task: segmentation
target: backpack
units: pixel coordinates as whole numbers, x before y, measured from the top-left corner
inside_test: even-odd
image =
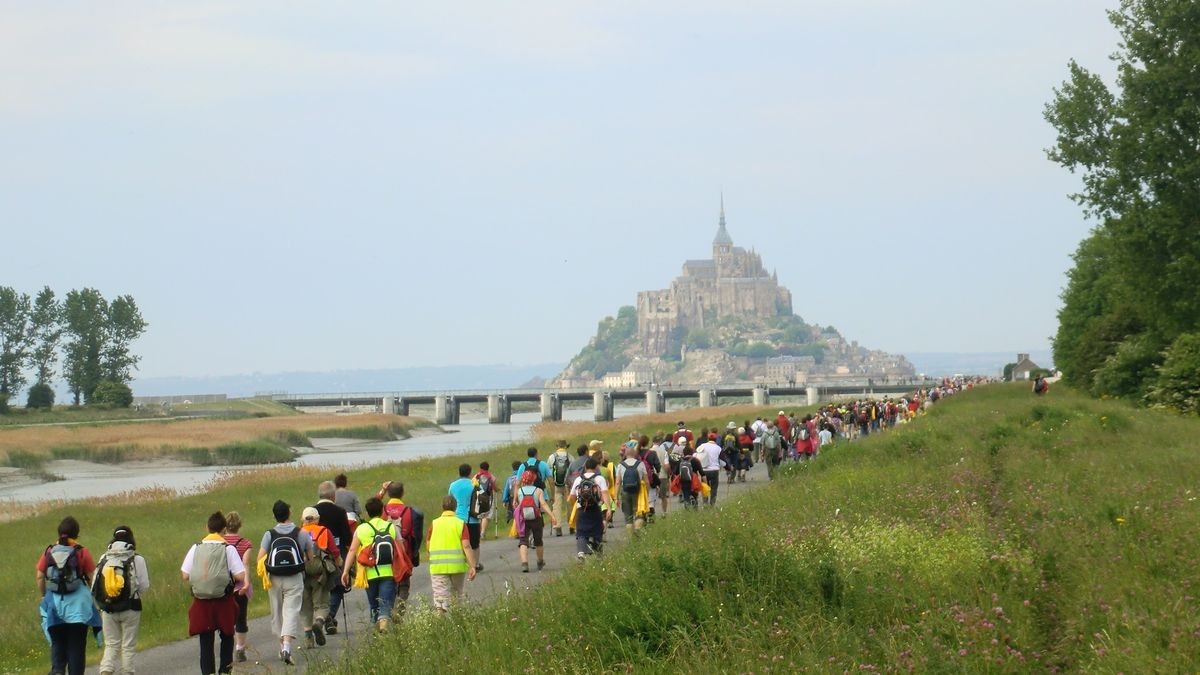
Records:
[[[567,483],[568,471],[571,460],[569,456],[565,453],[555,453],[551,467],[556,487],[565,487]]]
[[[640,460],[647,465],[648,486],[655,489],[661,485],[660,473],[661,469],[661,462],[656,453],[652,450],[648,450]]]
[[[576,479],[582,475],[583,471],[583,464],[581,463],[579,469],[573,471],[569,471],[567,476],[565,485],[573,485]]]
[[[80,570],[78,550],[82,550],[82,546],[76,545],[71,546],[58,543],[47,548],[44,555],[46,560],[46,576],[49,589],[61,595],[73,592],[79,588],[83,582]]]
[[[538,488],[545,490],[546,487],[539,468],[539,462],[536,457],[531,457],[526,461],[524,470],[527,472],[532,472],[534,475],[534,481],[533,485]]]
[[[804,441],[809,440],[809,430],[806,424],[800,427],[798,435],[799,440]]]
[[[316,543],[320,535],[319,529],[317,534],[313,535],[314,547],[316,550],[316,554],[305,563],[305,573],[309,578],[318,579],[335,573],[336,569],[335,559],[332,553],[326,549],[322,548]],[[328,532],[328,528],[321,527]]]
[[[421,533],[424,529],[424,513],[418,509],[405,504],[397,509],[395,515],[388,518],[405,543],[409,559],[413,567],[419,566],[419,551],[421,543]],[[402,520],[405,512],[410,514],[411,535],[405,535]]]
[[[299,543],[298,534],[299,528],[294,529],[290,534],[283,534],[272,528],[269,532],[270,538],[265,567],[266,571],[272,575],[285,576],[291,576],[304,572],[306,567],[305,560]]]
[[[777,432],[773,433],[769,431],[762,435],[764,449],[775,450],[779,449],[780,441],[780,436]]]
[[[580,509],[586,510],[599,503],[599,492],[598,485],[595,479],[599,476],[597,473],[588,474],[584,472],[580,477],[578,486],[576,490],[578,502]]]
[[[476,479],[478,484],[475,501],[479,514],[487,514],[491,512],[494,488],[494,479],[486,475],[480,475]]]
[[[694,475],[692,460],[689,458],[684,458],[680,461],[678,473],[681,483],[689,485],[692,483]]]
[[[541,518],[540,506],[536,497],[537,488],[533,486],[523,486],[519,491],[520,499],[518,503],[518,507],[520,511],[521,518],[526,521],[536,520]]]
[[[392,564],[395,557],[394,540],[387,526],[381,532],[368,522],[364,523],[373,531],[373,537],[369,547],[360,550],[358,562],[367,567],[375,567]]]
[[[134,589],[137,583],[134,568],[134,554],[132,549],[124,549],[118,553],[111,550],[101,558],[97,568],[95,578],[93,582],[92,593],[99,609],[109,613],[123,612],[132,609],[140,609],[140,601],[135,604]]]
[[[212,542],[201,542],[195,546],[189,582],[194,597],[201,600],[225,598],[233,591],[233,581],[228,563],[226,549],[229,545],[222,542],[219,546]]]
[[[632,465],[628,465],[624,460],[621,464],[625,469],[622,475],[622,490],[625,492],[634,492],[639,490],[641,481],[638,471],[639,460]]]

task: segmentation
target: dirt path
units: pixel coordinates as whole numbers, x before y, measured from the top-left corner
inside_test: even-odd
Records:
[[[357,590],[347,595],[347,616],[339,616],[341,632],[329,637],[325,647],[305,650],[302,639],[294,648],[295,667],[284,666],[278,658],[278,637],[271,634],[270,616],[251,620],[246,664],[235,664],[235,673],[300,673],[312,666],[331,663],[337,660],[346,648],[351,648],[369,637],[368,610],[364,592]],[[510,593],[528,589],[541,582],[550,580],[579,564],[575,559],[575,539],[565,531],[562,537],[554,537],[548,524],[545,551],[546,568],[539,573],[533,564],[534,554],[530,551],[531,573],[522,573],[517,548],[514,541],[507,538],[483,541],[481,548],[481,562],[485,568],[467,587],[468,602],[481,602]],[[136,665],[140,673],[174,673],[195,672],[198,667],[198,641],[193,638],[156,647],[140,653]],[[748,482],[729,485],[724,482],[724,473],[718,491],[718,506],[726,498],[767,483],[765,464],[757,464],[751,472]],[[421,565],[412,577],[410,603],[429,605],[431,596],[430,577],[427,567]],[[609,530],[606,542],[610,547],[623,545],[629,537],[622,525],[622,516],[618,513],[615,527]],[[98,666],[87,669],[89,674],[98,673]],[[672,502],[671,509],[678,509],[678,502]]]

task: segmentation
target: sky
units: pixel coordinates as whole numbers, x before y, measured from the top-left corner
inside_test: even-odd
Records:
[[[1072,252],[1091,227],[1068,197],[1079,180],[1044,157],[1055,136],[1041,114],[1072,58],[1105,75],[1118,40],[1098,0],[992,2],[868,0],[707,2],[664,1],[388,3],[234,2],[0,3],[0,283],[28,293],[86,287],[134,296],[151,327],[137,345],[143,377],[566,361],[586,343],[601,318],[635,302],[637,291],[668,287],[686,259],[710,257],[722,193],[734,244],[757,250],[793,294],[796,314],[870,347],[895,352],[1028,351],[1047,348]]]

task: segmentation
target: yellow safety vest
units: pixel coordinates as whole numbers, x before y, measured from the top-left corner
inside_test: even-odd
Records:
[[[464,522],[456,516],[455,511],[444,511],[441,516],[433,521],[428,553],[430,574],[454,574],[468,572],[468,563],[462,540]]]

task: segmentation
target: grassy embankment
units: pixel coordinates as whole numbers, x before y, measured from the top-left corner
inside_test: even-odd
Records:
[[[49,653],[37,625],[37,601],[32,566],[47,544],[51,543],[58,521],[67,514],[76,516],[82,523],[81,542],[98,554],[102,550],[113,527],[126,524],[134,530],[141,553],[147,558],[152,584],[142,620],[140,648],[186,638],[186,611],[190,598],[177,572],[188,546],[203,537],[205,517],[214,510],[238,510],[247,522],[242,534],[256,542],[272,523],[271,506],[276,499],[288,501],[295,509],[315,502],[316,484],[331,477],[330,471],[300,466],[280,466],[224,477],[196,495],[180,496],[173,493],[148,491],[102,500],[41,506],[38,515],[0,525],[0,538],[8,542],[11,560],[24,562],[0,568],[0,584],[12,591],[0,597],[0,646],[0,672],[44,672]],[[435,517],[448,484],[457,476],[457,466],[465,461],[476,467],[485,458],[495,467],[507,466],[512,460],[525,457],[526,442],[493,450],[354,470],[349,473],[352,488],[365,500],[383,480],[400,479],[406,483],[406,500],[422,508],[429,518]],[[633,429],[670,429],[676,417],[693,421],[694,427],[720,423],[749,414],[753,418],[754,408],[722,409],[720,419],[705,419],[711,410],[622,419],[608,424],[549,423],[539,428],[543,456],[558,437],[569,439],[573,446],[597,437],[614,447]],[[257,592],[252,601],[251,614],[257,617],[268,613],[265,593]],[[99,651],[89,648],[89,659],[95,663]]]
[[[1197,605],[1200,500],[1199,421],[1085,398],[1060,387],[1038,400],[1023,386],[995,385],[953,398],[904,429],[827,452],[815,464],[790,466],[785,479],[741,497],[719,511],[672,516],[670,527],[652,527],[642,541],[533,591],[462,610],[447,618],[422,614],[401,623],[377,645],[330,672],[455,672],[467,661],[476,670],[554,672],[794,672],[906,671],[925,672],[1191,672],[1200,661],[1200,609]]]
[[[272,400],[256,399],[228,399],[230,400],[191,404],[181,404],[168,407],[148,406],[137,408],[111,409],[112,408],[60,405],[50,410],[30,409],[12,406],[7,414],[0,415],[0,427],[45,424],[94,424],[117,423],[154,418],[170,419],[174,415],[203,412],[236,417],[246,416],[267,417],[303,414],[295,409]]]
[[[229,419],[209,418],[98,424],[62,425],[0,429],[0,464],[43,473],[45,463],[57,459],[71,459],[113,464],[138,460],[175,459],[199,465],[244,465],[286,462],[295,458],[292,447],[311,447],[311,438],[344,437],[368,440],[390,440],[406,437],[412,428],[429,424],[423,420],[386,415],[296,415],[259,418]]]

